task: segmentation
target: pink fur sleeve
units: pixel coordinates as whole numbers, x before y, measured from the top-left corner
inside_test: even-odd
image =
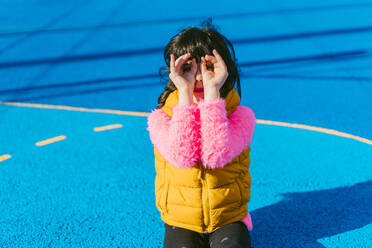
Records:
[[[199,100],[198,105],[200,110],[201,132],[201,150],[200,152],[201,160],[204,166],[211,169],[220,168],[232,160],[244,150],[248,147],[252,139],[253,132],[255,127],[256,120],[254,112],[248,106],[238,106],[231,115],[227,118],[226,103],[223,98],[217,98],[217,99],[210,101]]]
[[[148,119],[148,130],[150,135],[150,139],[153,144],[158,150],[161,155],[171,164],[180,168],[188,168],[193,166],[199,161],[200,139],[200,119],[199,110],[196,105],[178,105],[172,108],[172,119],[161,109],[156,109],[149,114]]]

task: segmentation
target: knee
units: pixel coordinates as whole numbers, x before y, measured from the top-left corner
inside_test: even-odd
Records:
[[[214,241],[214,242],[210,244],[211,246],[209,247],[234,248],[251,248],[250,237],[248,240],[232,239],[228,238],[230,237],[224,237],[218,242],[219,241]]]

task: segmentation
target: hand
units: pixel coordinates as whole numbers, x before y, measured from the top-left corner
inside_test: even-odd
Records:
[[[201,69],[203,80],[203,85],[205,89],[206,90],[213,89],[217,89],[219,92],[219,90],[227,79],[228,75],[227,67],[223,59],[219,54],[216,49],[213,49],[213,52],[214,56],[209,55],[205,55],[207,56],[201,58]],[[207,64],[212,64],[213,69],[215,70],[208,70],[207,68]]]
[[[194,57],[192,60],[188,60],[192,54],[188,53],[181,56],[175,61],[174,53],[170,55],[170,72],[169,77],[170,79],[175,85],[178,90],[181,91],[185,90],[192,93],[194,89],[195,83],[195,75],[197,71],[197,67],[196,60]],[[190,70],[185,70],[185,67],[189,67]]]

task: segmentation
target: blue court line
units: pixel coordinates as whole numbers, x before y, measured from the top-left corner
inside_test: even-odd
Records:
[[[88,33],[83,36],[83,37],[73,44],[73,46],[69,47],[69,49],[63,53],[62,58],[67,57],[69,53],[70,54],[77,50],[77,49],[92,38],[92,37],[96,32],[96,30],[93,30]],[[118,14],[127,2],[126,0],[122,0],[117,6],[110,11],[106,17],[102,20],[102,24],[106,24],[107,23],[114,17]],[[48,63],[48,66],[30,80],[30,84],[34,84],[33,83],[38,81],[47,75],[51,71],[55,68],[54,63]]]
[[[194,21],[205,20],[205,16],[198,16],[196,17],[172,18],[157,20],[127,22],[111,24],[101,25],[89,25],[69,27],[50,27],[46,28],[40,27],[32,27],[25,30],[20,31],[16,31],[5,33],[0,33],[0,37],[3,36],[14,36],[26,34],[35,30],[39,32],[59,32],[78,31],[92,29],[120,28],[138,26],[148,26],[153,25],[174,23]],[[367,7],[372,6],[372,3],[364,3],[360,4],[345,4],[329,6],[320,6],[301,8],[284,9],[274,10],[255,11],[243,13],[230,14],[218,15],[213,16],[213,19],[217,20],[220,19],[232,19],[243,18],[251,16],[260,16],[269,15],[286,14],[306,12],[323,11],[335,10],[349,8],[347,9],[354,8]],[[9,28],[3,28],[0,32],[9,30]]]
[[[68,16],[78,8],[76,7],[80,7],[81,6],[76,6],[74,5],[63,13],[55,17],[46,24],[45,25],[30,32],[24,33],[26,35],[17,40],[16,40],[9,44],[1,50],[0,49],[0,54],[4,52],[5,51],[7,51],[25,41],[31,37],[43,32],[43,30],[45,30],[51,27],[56,23],[67,16]],[[2,35],[3,34],[0,34],[0,38]]]
[[[159,47],[158,48],[154,48],[134,50],[129,50],[97,53],[93,53],[82,55],[77,55],[57,57],[38,59],[26,60],[20,61],[0,62],[0,70],[15,67],[37,66],[47,64],[61,64],[72,63],[76,62],[97,60],[117,58],[120,57],[133,57],[155,53],[159,53],[163,51],[163,48]],[[364,49],[358,50],[345,51],[334,53],[328,53],[309,56],[295,57],[280,59],[246,62],[241,63],[238,65],[243,67],[247,66],[257,66],[269,64],[273,64],[313,60],[327,60],[336,58],[338,59],[344,57],[352,57],[356,58],[368,56],[372,54],[372,50]]]

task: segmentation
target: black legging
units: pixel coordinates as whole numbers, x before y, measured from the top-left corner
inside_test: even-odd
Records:
[[[251,240],[249,232],[246,226],[243,222],[239,221],[227,225],[211,233],[206,234],[200,233],[185,229],[179,227],[171,226],[165,223],[165,229],[164,248],[232,248],[251,248]]]

